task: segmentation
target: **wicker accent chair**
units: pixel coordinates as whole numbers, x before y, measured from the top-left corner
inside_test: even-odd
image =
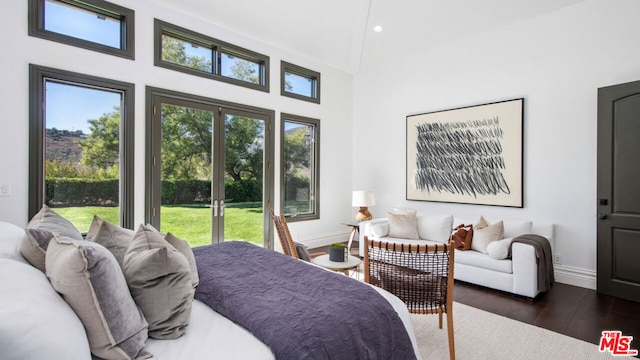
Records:
[[[311,261],[311,258],[323,254],[319,253],[310,256],[308,250],[305,245],[295,242],[292,237],[287,224],[284,214],[276,215],[272,209],[270,209],[270,214],[274,224],[284,254],[300,260]]]
[[[442,330],[444,312],[447,316],[447,325],[450,359],[455,359],[453,320],[452,310],[454,281],[453,273],[454,265],[454,250],[451,244],[435,244],[431,245],[423,244],[400,244],[384,241],[370,240],[365,236],[364,262],[365,282],[382,288],[399,297],[407,306],[411,313],[422,314],[439,314],[439,326]]]

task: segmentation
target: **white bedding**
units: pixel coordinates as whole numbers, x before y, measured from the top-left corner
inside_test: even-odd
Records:
[[[18,244],[24,236],[24,230],[14,225],[0,221],[0,350],[0,357],[4,360],[43,359],[87,360],[91,357],[85,331],[79,319],[68,304],[57,294],[44,274],[26,262],[19,253]],[[147,340],[147,350],[154,355],[153,360],[190,360],[195,359],[258,360],[275,358],[271,350],[248,331],[214,311],[198,300],[194,300],[190,321],[185,335],[175,340]],[[417,358],[421,360],[407,307],[400,299],[377,287],[373,287],[387,299],[399,315],[408,332]]]

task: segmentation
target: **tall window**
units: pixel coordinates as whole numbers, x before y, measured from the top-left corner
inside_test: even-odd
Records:
[[[29,0],[29,35],[118,56],[134,59],[134,11],[102,0]]]
[[[269,57],[171,24],[155,19],[155,65],[173,70],[226,82],[262,91],[269,92]]]
[[[320,73],[283,61],[281,63],[281,95],[320,104]]]
[[[282,113],[281,118],[282,123],[281,132],[281,161],[282,165],[281,178],[281,212],[287,216],[289,221],[299,221],[319,218],[319,152],[320,120]]]
[[[30,65],[31,86],[30,91],[30,151],[29,216],[31,217],[45,204],[68,219],[82,232],[88,231],[93,216],[97,215],[108,221],[128,227],[133,226],[133,143],[134,85],[70,72]]]

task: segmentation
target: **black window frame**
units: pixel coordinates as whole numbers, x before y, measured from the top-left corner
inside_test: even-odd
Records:
[[[287,113],[281,113],[280,116],[280,177],[280,212],[286,216],[288,222],[293,222],[320,219],[320,120],[316,119]],[[305,125],[310,125],[314,127],[313,148],[313,159],[312,170],[313,174],[312,178],[314,193],[313,195],[314,199],[312,203],[313,210],[307,213],[287,214],[285,207],[285,196],[286,192],[285,185],[285,154],[284,150],[285,138],[285,122],[292,122]]]
[[[83,9],[88,9],[99,12],[101,11],[112,17],[119,16],[121,27],[120,31],[121,43],[121,48],[117,48],[67,35],[45,30],[45,18],[44,5],[46,0],[29,0],[28,8],[28,35],[45,39],[77,47],[133,60],[135,59],[135,11],[103,0],[57,0],[72,6]]]
[[[134,179],[135,99],[135,88],[134,84],[32,64],[29,64],[29,182],[28,217],[32,218],[41,208],[45,201],[44,187],[45,183],[44,174],[45,115],[44,111],[45,91],[45,82],[49,80],[89,87],[94,87],[111,89],[123,92],[123,118],[121,122],[121,140],[120,194],[120,225],[133,230],[134,222]]]
[[[222,41],[158,19],[154,19],[154,65],[160,67],[189,74],[265,92],[269,93],[269,56]],[[203,45],[212,49],[212,72],[203,71],[166,61],[162,60],[162,37],[164,34],[178,39],[184,41]],[[256,84],[222,75],[220,67],[220,53],[230,53],[237,57],[250,61],[258,63],[260,67],[260,83]]]
[[[294,98],[300,100],[312,102],[318,104],[321,102],[321,73],[296,65],[285,61],[281,61],[281,74],[280,78],[281,82],[281,95],[284,96]],[[309,79],[313,82],[315,89],[312,89],[312,96],[306,96],[287,91],[285,88],[285,74],[288,73],[296,75]]]

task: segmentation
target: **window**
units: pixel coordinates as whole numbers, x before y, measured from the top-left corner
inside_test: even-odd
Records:
[[[29,35],[122,57],[134,60],[134,11],[102,0],[29,0]]]
[[[320,135],[319,120],[282,113],[281,118],[282,123],[281,132],[281,162],[282,166],[281,177],[281,212],[288,217],[287,221],[299,221],[319,218],[319,139]]]
[[[267,92],[269,92],[269,57],[246,49],[241,48],[177,26],[155,19],[155,65],[173,70],[204,77]]]
[[[134,85],[126,83],[34,65],[30,65],[30,94],[29,195],[29,215],[30,219],[45,204],[69,220],[82,232],[87,232],[94,214],[110,222],[131,228],[133,224],[133,191]]]
[[[320,104],[320,73],[292,64],[282,61],[281,64],[281,95]]]

